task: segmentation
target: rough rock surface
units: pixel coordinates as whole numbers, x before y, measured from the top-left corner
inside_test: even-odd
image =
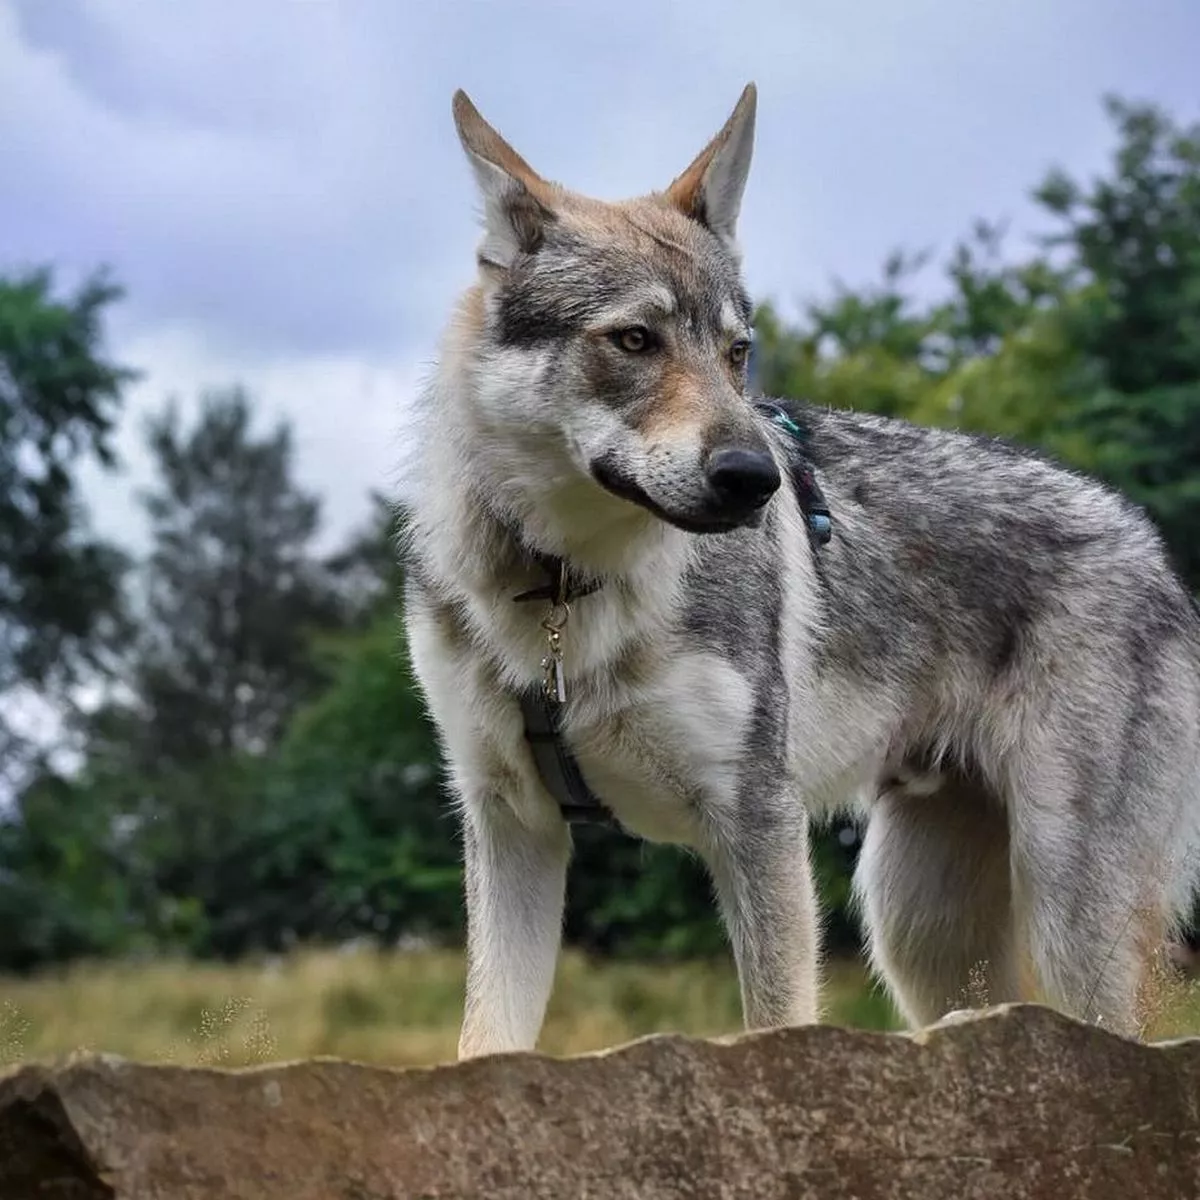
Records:
[[[1152,1047],[1129,1042],[1037,1007],[1016,1005],[912,1035],[866,1033],[819,1027],[755,1034],[719,1043],[659,1036],[601,1055],[559,1060],[533,1055],[503,1056],[435,1069],[394,1071],[323,1060],[233,1072],[132,1064],[105,1057],[78,1058],[58,1068],[27,1066],[0,1076],[0,1199],[5,1200],[241,1200],[379,1200],[404,1197],[705,1198],[1010,1198],[1184,1200],[1200,1196],[1200,1039]]]

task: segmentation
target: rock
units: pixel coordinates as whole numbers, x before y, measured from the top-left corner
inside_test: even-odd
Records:
[[[759,1033],[719,1042],[656,1036],[611,1052],[565,1060],[514,1054],[432,1069],[394,1071],[324,1059],[234,1072],[137,1065],[109,1057],[81,1057],[59,1067],[25,1066],[0,1077],[0,1199],[5,1200],[382,1200],[386,1198],[667,1198],[986,1198],[1173,1200],[1200,1195],[1200,1039],[1158,1046],[1139,1045],[1034,1006],[1009,1006],[905,1036],[816,1027]]]

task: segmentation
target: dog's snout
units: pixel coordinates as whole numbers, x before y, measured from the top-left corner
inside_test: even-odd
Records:
[[[709,483],[724,506],[745,511],[753,511],[763,506],[781,485],[781,476],[774,459],[766,451],[731,446],[715,449],[709,457],[706,472]]]

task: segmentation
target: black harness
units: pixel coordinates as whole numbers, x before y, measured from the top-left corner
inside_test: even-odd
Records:
[[[561,701],[548,682],[527,690],[520,698],[525,733],[539,776],[568,823],[618,827],[614,817],[590,789],[561,732]],[[806,452],[807,432],[780,406],[761,401],[755,407],[790,436],[794,449],[789,473],[815,549],[827,544],[832,534],[831,516]],[[576,600],[600,590],[601,580],[576,578],[561,559],[539,555],[537,560],[547,573],[548,583],[515,596],[515,602],[542,600],[562,609]]]

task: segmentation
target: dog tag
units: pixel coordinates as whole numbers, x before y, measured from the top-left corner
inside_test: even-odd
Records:
[[[552,654],[543,659],[544,679],[544,691],[548,698],[559,703],[564,703],[566,698],[565,679],[562,663],[561,656]]]
[[[562,633],[569,616],[569,607],[564,600],[555,601],[541,624],[546,633],[548,652],[541,664],[544,672],[543,691],[547,698],[560,704],[564,703],[566,698],[565,677],[562,664],[562,650],[561,645]]]

